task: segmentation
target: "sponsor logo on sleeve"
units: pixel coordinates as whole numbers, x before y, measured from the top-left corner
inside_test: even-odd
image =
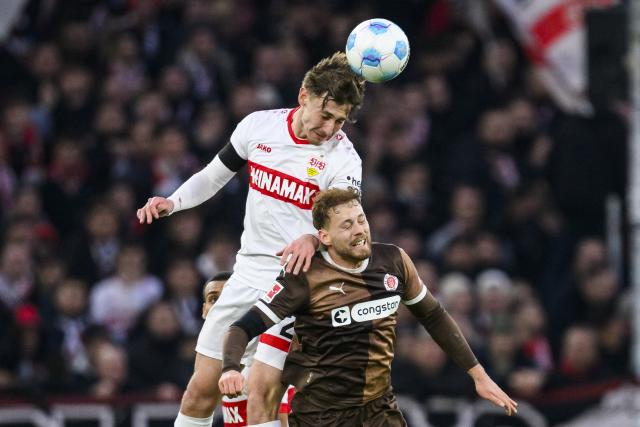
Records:
[[[386,290],[390,291],[394,291],[398,288],[398,284],[399,282],[397,277],[393,275],[389,274],[385,274],[383,281]]]
[[[348,176],[346,178],[349,183],[354,187],[356,187],[359,191],[361,188],[361,180],[357,179],[356,177]]]
[[[274,282],[273,286],[272,287],[262,298],[265,302],[270,303],[271,303],[274,297],[284,289],[284,287],[278,282]]]

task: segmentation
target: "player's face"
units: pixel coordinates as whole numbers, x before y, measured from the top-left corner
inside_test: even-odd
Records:
[[[202,306],[202,318],[205,319],[210,309],[215,303],[218,299],[223,288],[225,281],[209,281],[205,286],[203,293],[204,298],[204,302]]]
[[[343,126],[351,109],[351,105],[341,104],[337,104],[334,100],[329,100],[324,104],[324,98],[312,95],[303,88],[300,90],[299,101],[301,106],[300,111],[300,116],[299,137],[306,139],[312,144],[319,145],[333,137]]]
[[[349,268],[357,267],[360,263],[371,255],[371,241],[369,225],[361,205],[355,201],[351,201],[333,208],[330,214],[330,219],[326,230],[321,228],[319,235],[322,242],[327,247],[330,254],[334,260],[339,264]]]

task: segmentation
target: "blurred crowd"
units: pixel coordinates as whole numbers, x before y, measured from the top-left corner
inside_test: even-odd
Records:
[[[573,396],[572,387],[603,386],[629,376],[630,309],[624,263],[610,257],[605,238],[605,201],[610,194],[624,198],[627,124],[621,111],[603,109],[589,118],[566,115],[554,106],[513,36],[504,17],[487,1],[483,33],[466,18],[465,1],[415,1],[99,0],[31,0],[0,50],[0,238],[0,391],[14,396],[70,393],[109,398],[127,392],[142,392],[168,399],[179,398],[193,368],[195,339],[201,324],[201,290],[206,277],[232,268],[242,226],[247,179],[243,171],[208,203],[149,225],[139,225],[134,212],[152,195],[167,196],[215,156],[241,118],[255,110],[294,106],[303,73],[321,58],[343,48],[349,31],[360,21],[378,16],[393,20],[407,32],[411,45],[410,65],[396,81],[369,85],[357,122],[344,128],[364,160],[363,197],[374,240],[399,244],[413,257],[424,280],[459,324],[491,376],[518,398],[534,402],[544,396]],[[396,391],[423,400],[435,395],[472,396],[472,384],[403,310],[401,314],[393,377]]]

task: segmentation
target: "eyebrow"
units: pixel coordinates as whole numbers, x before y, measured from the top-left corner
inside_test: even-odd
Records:
[[[323,107],[322,112],[325,114],[331,117],[331,118],[335,118],[339,120],[345,120],[346,122],[347,116],[341,117],[343,116],[338,116],[338,117],[333,114],[324,108]]]

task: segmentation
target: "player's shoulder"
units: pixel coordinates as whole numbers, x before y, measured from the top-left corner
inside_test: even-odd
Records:
[[[287,116],[291,110],[290,108],[285,108],[281,109],[259,110],[250,113],[242,120],[246,120],[256,122],[269,122],[286,120]]]
[[[372,254],[374,254],[385,257],[401,257],[402,252],[404,252],[403,249],[396,245],[390,243],[372,242],[371,247],[372,245]]]
[[[334,155],[338,157],[343,158],[348,161],[356,160],[361,162],[361,159],[355,148],[354,144],[352,142],[348,137],[344,131],[340,130],[333,138],[332,145],[332,151]]]
[[[381,271],[401,277],[405,277],[407,256],[406,252],[400,247],[393,244],[372,242],[372,252],[368,269],[376,271]]]

